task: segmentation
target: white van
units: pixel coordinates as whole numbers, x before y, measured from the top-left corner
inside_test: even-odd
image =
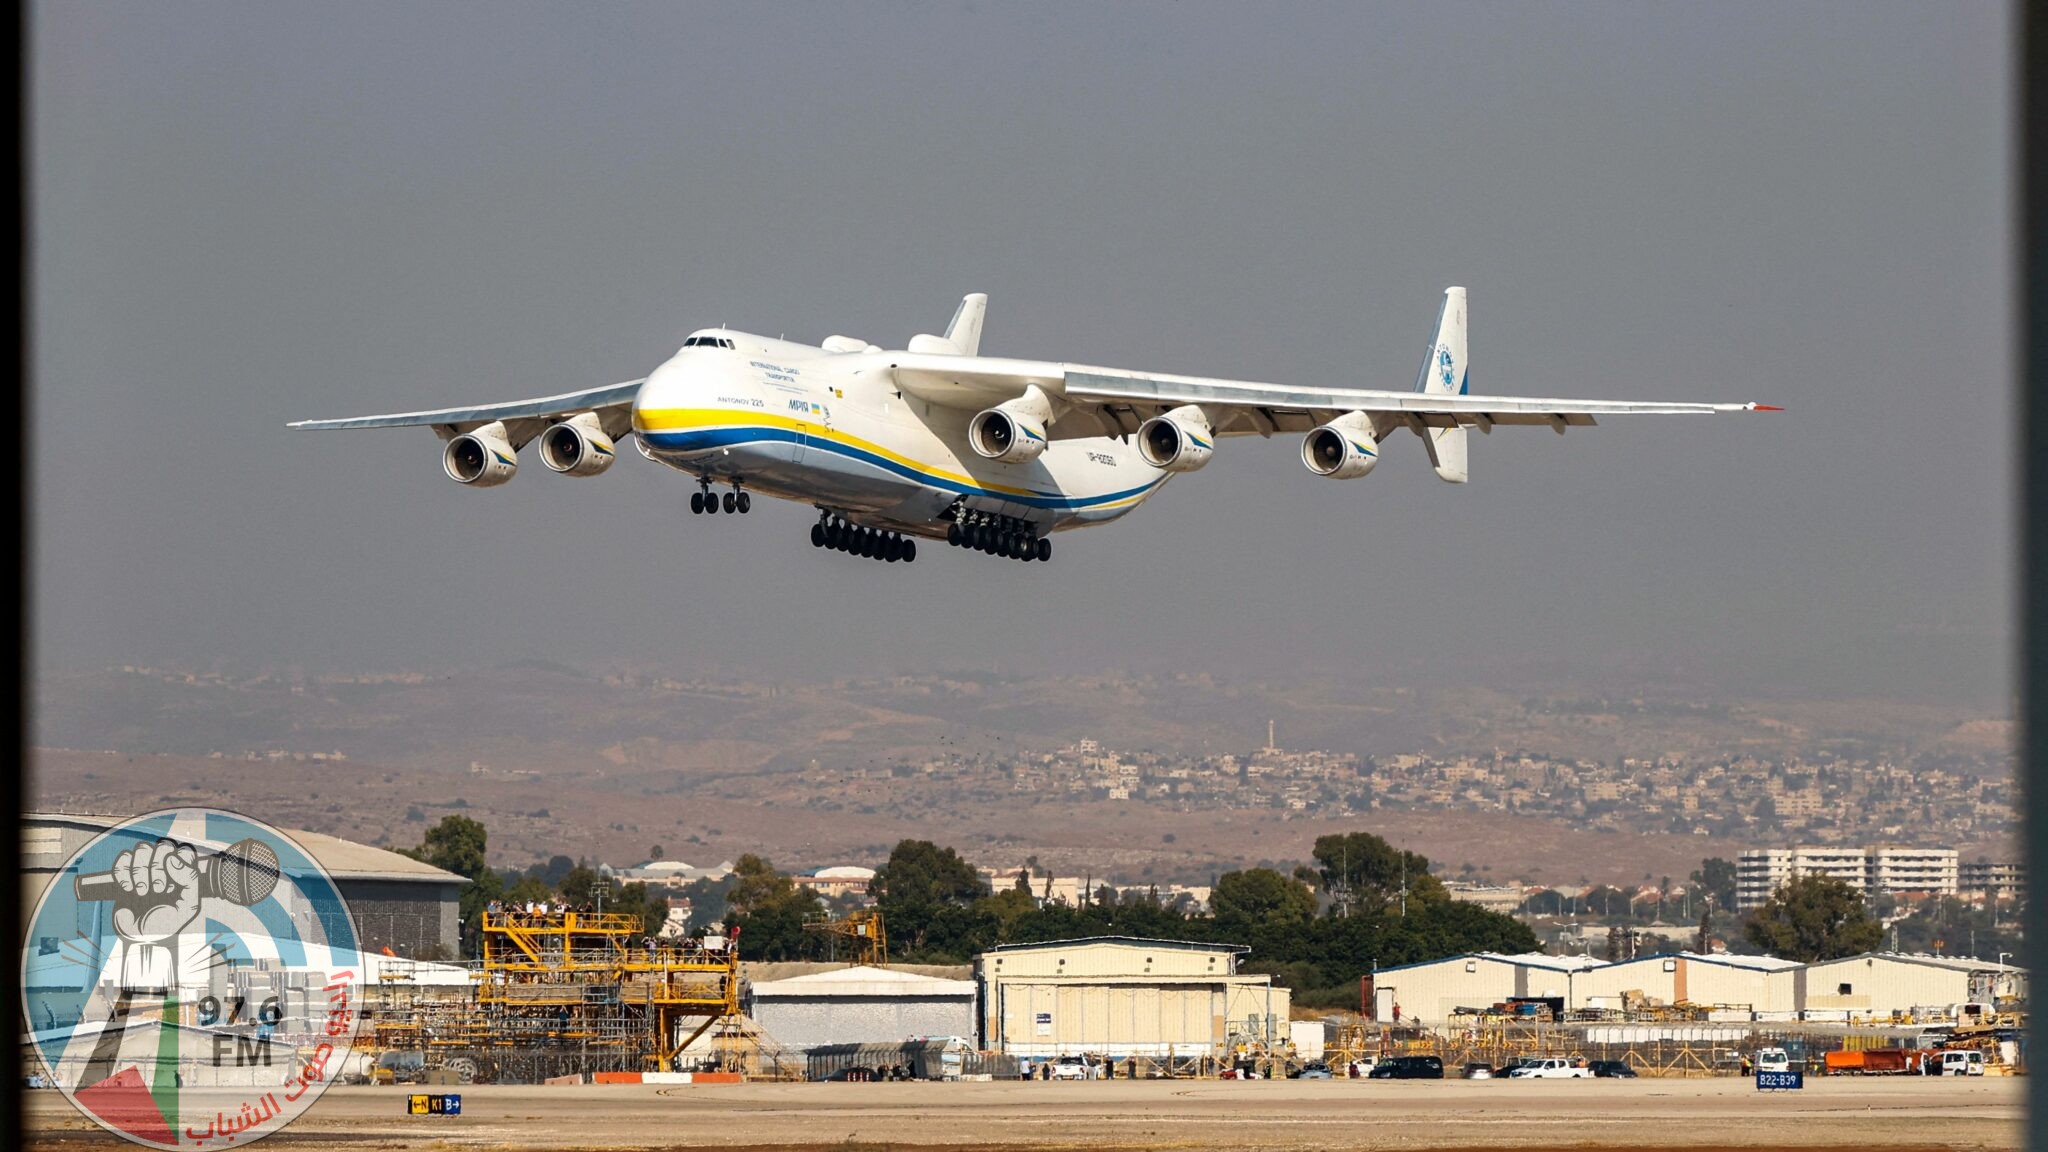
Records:
[[[1940,1053],[1941,1061],[1939,1074],[1946,1076],[1985,1076],[1984,1052],[1976,1050],[1945,1050]]]
[[[1761,1048],[1756,1052],[1754,1067],[1757,1072],[1788,1072],[1790,1068],[1789,1055],[1785,1049],[1776,1047]]]

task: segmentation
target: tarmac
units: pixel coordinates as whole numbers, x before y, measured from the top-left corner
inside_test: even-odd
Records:
[[[1849,1078],[1811,1079],[1801,1091],[1760,1093],[1750,1081],[1732,1078],[1563,1081],[1168,1081],[539,1086],[473,1086],[422,1090],[461,1093],[461,1116],[410,1116],[407,1087],[332,1087],[291,1127],[261,1140],[264,1149],[536,1150],[728,1149],[761,1152],[965,1152],[982,1149],[1085,1150],[1586,1149],[2018,1149],[2022,1144],[2023,1082],[2012,1078]],[[127,1147],[80,1115],[55,1091],[28,1092],[25,1122],[34,1148],[59,1150]]]

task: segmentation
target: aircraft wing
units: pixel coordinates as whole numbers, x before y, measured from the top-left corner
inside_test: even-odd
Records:
[[[1549,425],[1561,433],[1567,426],[1592,426],[1598,416],[1648,414],[1706,414],[1757,410],[1768,406],[1754,404],[1570,399],[1334,388],[1305,388],[1263,383],[1178,376],[1145,375],[1069,365],[1064,395],[1070,403],[1119,431],[1133,431],[1145,419],[1183,405],[1198,405],[1208,413],[1217,435],[1271,435],[1277,432],[1305,432],[1348,411],[1369,414],[1379,436],[1405,426],[1419,433],[1425,428],[1477,427],[1488,432],[1495,425]]]
[[[1202,406],[1218,436],[1304,432],[1347,412],[1366,412],[1381,436],[1405,426],[1420,434],[1425,428],[1477,427],[1488,432],[1495,425],[1591,426],[1599,416],[1645,414],[1707,414],[1771,409],[1763,404],[1600,400],[1476,395],[1457,393],[1309,387],[1202,377],[1136,373],[1110,368],[1050,362],[906,353],[890,356],[897,384],[905,392],[951,407],[980,409],[1022,395],[1027,386],[1037,384],[1053,401],[1058,412],[1050,432],[1055,439],[1132,434],[1146,419],[1184,405]]]
[[[292,422],[286,427],[305,430],[326,430],[417,426],[430,426],[443,441],[487,424],[503,421],[508,441],[517,449],[562,418],[586,412],[596,412],[607,435],[616,440],[632,433],[631,406],[644,380],[634,380],[614,385],[534,399],[387,415]]]

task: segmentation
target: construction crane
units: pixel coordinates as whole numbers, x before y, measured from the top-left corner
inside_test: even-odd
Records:
[[[888,962],[887,940],[882,913],[877,908],[856,909],[841,918],[819,913],[807,917],[803,927],[808,931],[815,931],[849,939],[854,949],[854,960],[858,965],[885,966]]]

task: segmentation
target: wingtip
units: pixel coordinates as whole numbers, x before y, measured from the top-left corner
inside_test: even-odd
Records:
[[[1756,403],[1751,403],[1750,408],[1756,411],[1770,411],[1777,412],[1786,410],[1781,406],[1771,405]]]

